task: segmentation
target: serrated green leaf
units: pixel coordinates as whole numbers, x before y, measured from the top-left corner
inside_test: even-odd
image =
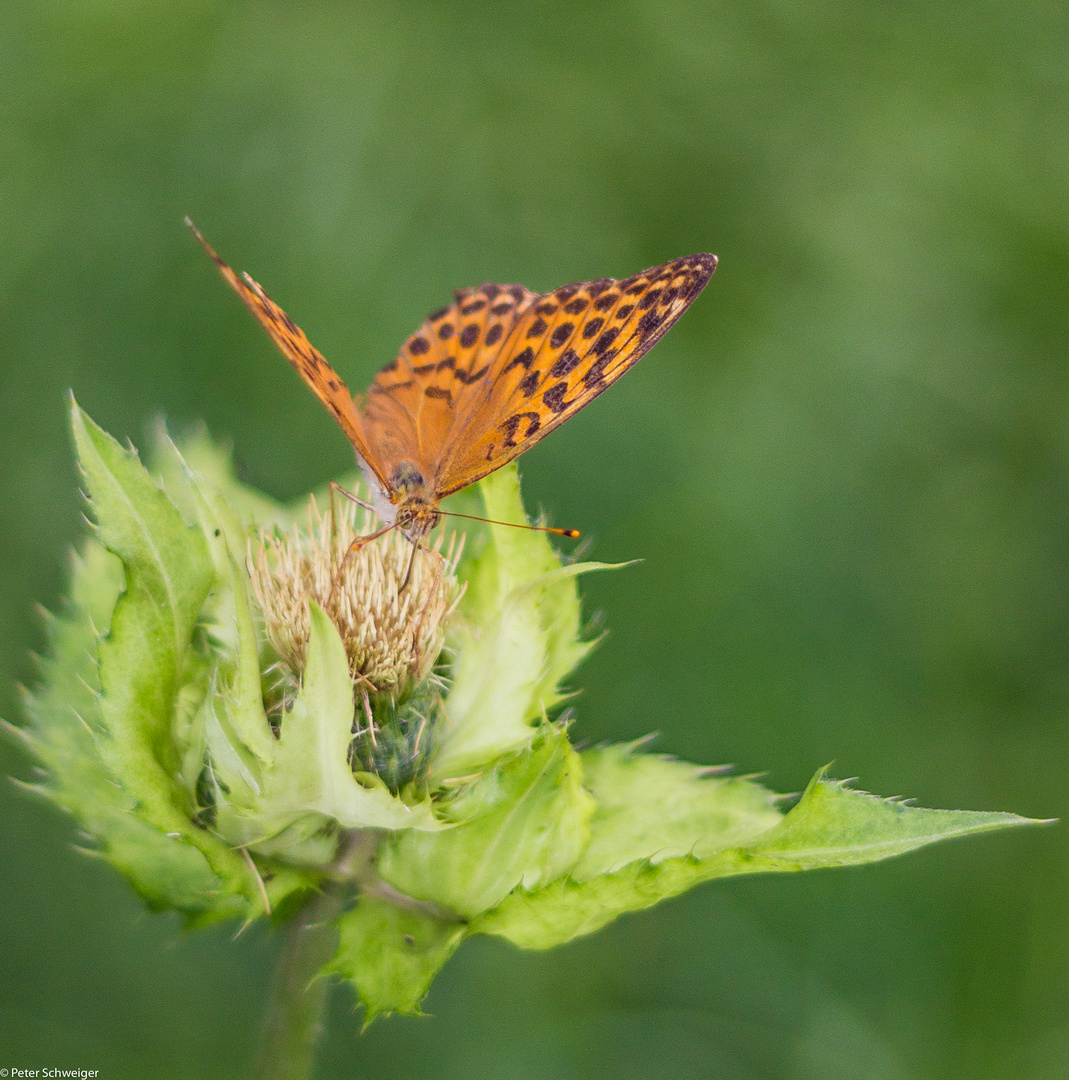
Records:
[[[216,786],[216,807],[219,814],[228,809],[239,812],[253,813],[262,794],[261,778],[254,774],[238,749],[239,743],[226,711],[226,700],[212,688],[203,701],[199,714],[205,735],[207,758],[212,779]],[[249,842],[248,836],[235,837],[218,821],[215,829],[235,846],[243,846]]]
[[[882,800],[826,779],[822,769],[813,780],[797,805],[777,824],[748,843],[716,851],[703,858],[693,854],[656,861],[650,857],[581,882],[568,875],[540,890],[518,890],[472,923],[472,932],[498,934],[525,948],[544,949],[597,930],[621,914],[639,910],[714,878],[752,873],[781,872],[860,864],[900,854],[936,841],[975,832],[1035,823],[1014,814],[932,810],[911,807],[895,800]]]
[[[750,779],[715,774],[712,770],[659,755],[637,752],[637,744],[618,744],[588,749],[581,754],[585,784],[597,805],[591,821],[591,840],[570,876],[581,882],[611,872],[637,860],[660,861],[689,854],[703,858],[715,852],[751,841],[779,823],[783,815],[776,808],[776,795]]]
[[[382,786],[369,789],[355,781],[348,760],[354,713],[353,686],[343,642],[329,617],[313,602],[310,606],[310,636],[302,686],[291,711],[284,716],[273,762],[265,771],[260,817],[265,839],[310,813],[333,819],[346,828],[439,829],[428,802],[409,807]]]
[[[171,738],[171,714],[180,668],[190,644],[196,619],[214,578],[210,559],[201,533],[186,527],[176,509],[152,481],[132,450],[126,450],[72,405],[72,428],[100,541],[123,561],[127,587],[115,606],[109,637],[100,644],[100,673],[109,743],[119,755],[127,754],[131,767],[148,753],[153,762],[144,764],[154,778],[142,777],[156,802],[154,768],[176,765]]]
[[[781,823],[748,848],[748,855],[768,870],[796,870],[864,864],[905,853],[933,842],[973,833],[1041,822],[1009,813],[919,808],[897,799],[885,799],[847,787],[844,782],[826,779],[826,769],[819,770],[796,806],[784,818]]]
[[[175,701],[196,621],[214,577],[211,560],[201,532],[186,526],[176,508],[157,487],[133,451],[127,451],[88,418],[72,400],[72,429],[101,543],[122,560],[127,588],[115,605],[109,636],[99,643],[102,731],[98,741],[106,765],[135,801],[137,815],[162,832],[179,834],[201,851],[227,892],[243,894],[258,907],[261,885],[242,857],[215,837],[192,823],[187,794],[179,781],[183,763],[172,738]]]
[[[154,464],[166,478],[166,490],[189,523],[199,526],[213,563],[215,583],[201,616],[211,621],[214,635],[222,642],[227,660],[216,677],[226,706],[221,715],[236,753],[246,756],[245,768],[258,777],[258,765],[271,761],[275,744],[263,706],[258,644],[250,600],[248,574],[244,564],[247,533],[241,519],[210,481],[194,472],[163,430],[157,431]]]
[[[339,945],[337,956],[326,969],[350,981],[354,986],[366,1010],[366,1024],[381,1014],[421,1015],[420,1006],[434,977],[456,949],[466,933],[466,926],[458,920],[445,920],[408,903],[403,907],[387,899],[364,893],[357,905],[338,919]]]
[[[564,732],[550,728],[532,748],[503,761],[474,784],[448,809],[452,820],[465,822],[438,834],[408,832],[388,838],[381,849],[378,868],[382,878],[410,897],[438,903],[461,915],[473,916],[492,907],[521,883],[531,890],[566,873],[575,863],[586,843],[593,802],[583,787],[581,765]]]
[[[134,815],[135,803],[104,764],[90,726],[100,732],[104,723],[99,714],[97,658],[97,635],[108,630],[114,605],[123,585],[122,563],[93,539],[83,544],[84,554],[73,558],[70,600],[67,613],[48,618],[48,657],[42,664],[42,685],[25,697],[28,728],[9,729],[47,771],[49,776],[34,789],[71,814],[98,845],[90,853],[99,855],[124,874],[153,910],[175,908],[203,920],[238,915],[245,906],[242,899],[220,894],[220,882],[199,851],[180,838],[171,838]]]
[[[558,684],[590,650],[594,643],[580,640],[580,604],[576,578],[587,571],[609,568],[606,564],[586,563],[563,566],[544,533],[490,525],[485,546],[477,558],[467,562],[467,591],[447,642],[455,654],[452,688],[446,702],[447,721],[440,732],[430,774],[437,780],[464,775],[529,744],[537,724],[564,696]],[[479,484],[487,517],[502,522],[526,523],[516,470],[514,465],[494,472]]]

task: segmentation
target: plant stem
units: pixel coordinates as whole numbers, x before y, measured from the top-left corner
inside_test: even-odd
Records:
[[[379,837],[372,831],[351,831],[343,836],[327,882],[288,922],[282,954],[274,974],[270,999],[263,1024],[256,1080],[311,1080],[317,1046],[325,1027],[324,1016],[331,980],[319,972],[335,956],[338,940],[336,920],[344,909],[346,900],[371,874]]]
[[[332,959],[337,945],[337,931],[334,921],[343,908],[342,890],[335,885],[321,891],[292,917],[286,929],[283,951],[275,972],[260,1043],[257,1080],[311,1080],[317,1045],[325,1027],[324,1014],[330,986],[329,978],[319,975],[322,967]]]

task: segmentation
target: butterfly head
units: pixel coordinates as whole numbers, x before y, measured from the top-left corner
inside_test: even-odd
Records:
[[[415,541],[420,539],[437,526],[441,519],[441,514],[433,505],[417,502],[402,502],[398,509],[397,516],[397,523],[402,532],[411,540]]]
[[[411,462],[402,461],[391,475],[391,484],[396,494],[396,524],[410,540],[417,541],[431,531],[439,522],[441,518],[435,493],[422,474]]]

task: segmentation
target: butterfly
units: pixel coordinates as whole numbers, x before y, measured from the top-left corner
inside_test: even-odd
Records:
[[[440,521],[439,502],[512,461],[598,396],[649,351],[701,292],[715,270],[717,258],[709,253],[683,257],[620,280],[607,278],[567,285],[542,295],[518,285],[485,284],[455,292],[453,303],[432,313],[377,376],[363,399],[355,399],[342,380],[291,319],[247,273],[239,276],[219,257],[188,218],[186,222],[227,281],[245,303],[307,385],[333,415],[354,448],[381,520],[417,543]],[[566,535],[579,535],[571,530],[550,530]]]

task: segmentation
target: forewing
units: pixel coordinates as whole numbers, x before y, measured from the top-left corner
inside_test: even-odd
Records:
[[[436,483],[439,498],[460,490],[515,458],[594,399],[648,352],[701,292],[716,268],[716,256],[701,253],[655,267],[623,280],[606,279],[565,286],[531,302],[512,329],[501,353],[480,382],[478,393],[465,396],[458,411]]]
[[[322,355],[311,344],[303,332],[281,308],[274,304],[259,285],[247,273],[240,277],[220,258],[188,218],[187,223],[224,278],[241,298],[307,385],[332,414],[357,452],[377,476],[385,491],[391,490],[379,464],[375,459],[358,412],[348,388]]]
[[[378,373],[363,404],[363,417],[370,442],[388,474],[401,460],[410,462],[433,489],[443,464],[443,451],[455,438],[457,417],[466,411],[466,404],[498,367],[502,350],[509,343],[516,326],[538,295],[518,285],[485,284],[454,293],[454,303],[431,314],[416,333],[406,340],[396,359]]]

